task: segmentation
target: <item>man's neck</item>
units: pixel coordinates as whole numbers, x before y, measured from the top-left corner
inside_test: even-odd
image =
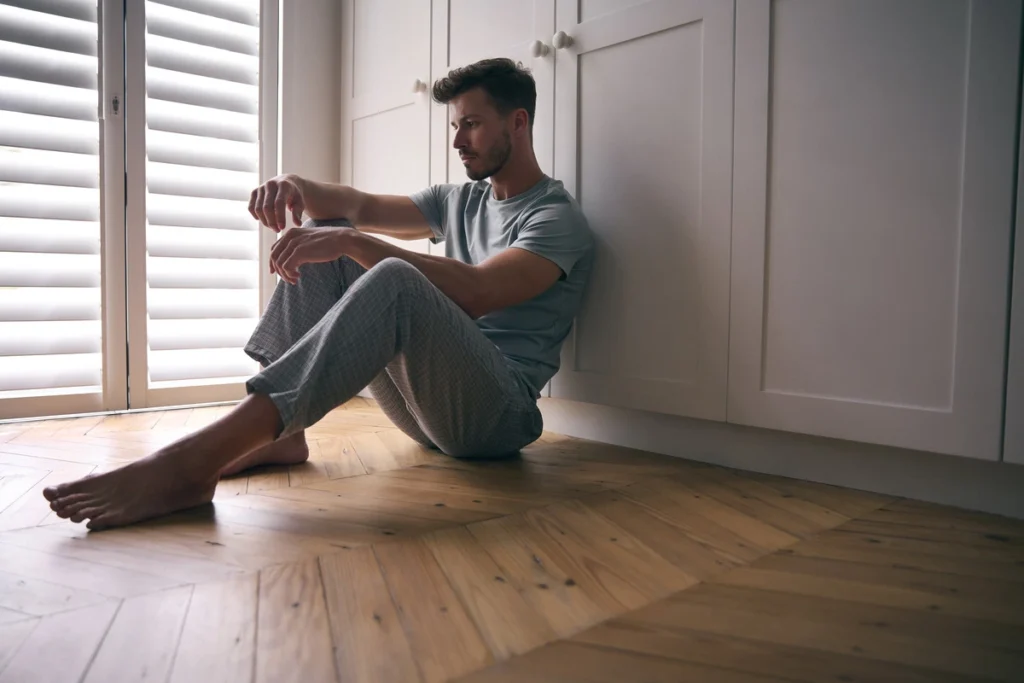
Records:
[[[503,200],[517,196],[533,187],[545,177],[535,158],[531,154],[530,158],[516,162],[512,160],[500,171],[490,178],[494,199]]]

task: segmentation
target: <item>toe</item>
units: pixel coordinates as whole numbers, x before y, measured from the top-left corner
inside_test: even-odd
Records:
[[[73,494],[59,497],[51,501],[50,508],[55,511],[58,512],[70,506],[81,502],[90,498],[89,494]]]
[[[53,487],[47,487],[43,489],[43,494],[46,499],[50,501],[56,501],[60,496],[61,486],[55,486]]]
[[[97,504],[96,500],[89,496],[82,496],[80,499],[73,502],[56,510],[58,516],[66,518],[75,516],[83,510],[89,508],[95,508]]]
[[[93,506],[80,509],[70,516],[70,522],[79,523],[85,520],[90,519],[98,518],[102,516],[104,511],[102,507]]]

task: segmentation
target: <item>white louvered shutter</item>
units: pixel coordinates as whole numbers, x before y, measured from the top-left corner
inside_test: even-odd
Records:
[[[100,224],[100,126],[98,118],[98,28],[96,0],[0,0],[0,399],[5,399],[101,391],[102,375]]]
[[[190,386],[242,381],[259,369],[241,350],[257,321],[259,312],[259,225],[247,212],[249,194],[259,183],[259,0],[146,0],[146,207],[148,376],[150,388]]]

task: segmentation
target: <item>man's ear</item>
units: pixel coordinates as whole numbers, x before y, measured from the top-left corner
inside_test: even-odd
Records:
[[[529,117],[525,109],[517,109],[514,113],[513,126],[514,124],[514,130],[518,133],[528,134],[529,130]]]

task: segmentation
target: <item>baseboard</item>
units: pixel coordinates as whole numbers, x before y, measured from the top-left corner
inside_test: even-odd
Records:
[[[624,409],[546,398],[540,399],[546,430],[571,436],[746,470],[778,475],[943,504],[1024,519],[1024,465],[986,461],[844,441]]]

